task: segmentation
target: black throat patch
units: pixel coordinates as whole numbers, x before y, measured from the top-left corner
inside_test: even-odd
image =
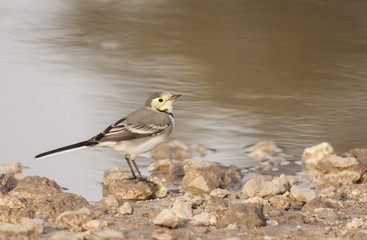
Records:
[[[165,113],[173,117],[174,119],[174,116],[172,112],[168,112],[167,110],[162,110],[156,109],[159,111],[163,113]]]

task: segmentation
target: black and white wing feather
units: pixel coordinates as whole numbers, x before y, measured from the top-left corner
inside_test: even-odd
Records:
[[[115,123],[110,125],[103,131],[89,140],[84,141],[45,152],[37,155],[36,158],[41,158],[61,153],[78,149],[97,145],[101,142],[111,141],[116,142],[155,136],[161,134],[168,129],[172,129],[172,122],[168,114],[152,111],[154,110],[146,109],[144,108],[134,112],[126,117],[121,119]]]
[[[145,109],[143,110],[137,111],[120,120],[113,124],[112,124],[99,134],[89,140],[89,141],[94,142],[117,141],[123,141],[153,136],[158,135],[162,133],[171,126],[172,122],[167,114],[158,112],[153,112],[150,110]]]

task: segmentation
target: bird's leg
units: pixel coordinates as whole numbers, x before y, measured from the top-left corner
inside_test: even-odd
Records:
[[[131,158],[131,160],[135,167],[139,175],[139,179],[142,180],[144,180],[140,172],[136,163],[134,159]]]
[[[133,178],[136,178],[136,176],[130,162],[130,156],[129,155],[125,155],[125,159],[127,162],[130,168],[131,172],[133,176]],[[135,163],[136,162],[132,160],[135,166],[136,166]],[[138,170],[139,174],[140,176],[140,173]]]

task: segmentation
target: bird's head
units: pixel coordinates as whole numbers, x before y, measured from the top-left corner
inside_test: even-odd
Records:
[[[169,93],[163,92],[159,92],[155,93],[148,98],[145,104],[145,107],[152,108],[161,112],[172,113],[173,105],[173,101],[177,98],[181,96],[180,94],[173,95]]]

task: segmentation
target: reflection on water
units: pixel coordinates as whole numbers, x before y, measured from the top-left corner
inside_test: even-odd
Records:
[[[175,105],[176,128],[172,136],[189,144],[197,142],[218,150],[206,156],[207,160],[251,168],[257,163],[244,155],[242,147],[262,140],[271,139],[283,147],[292,157],[293,163],[279,170],[288,174],[301,170],[297,164],[304,147],[328,140],[339,153],[352,148],[366,146],[367,118],[366,108],[367,100],[367,44],[366,37],[367,3],[363,1],[314,1],[288,0],[281,3],[272,1],[169,1],[165,0],[143,1],[53,1],[39,0],[36,8],[20,0],[0,4],[1,55],[0,64],[5,67],[0,70],[1,88],[7,90],[2,94],[0,105],[6,117],[0,129],[8,137],[1,140],[2,154],[5,161],[21,161],[28,167],[25,174],[37,174],[54,179],[65,187],[92,200],[100,198],[100,182],[104,170],[125,164],[119,154],[106,150],[85,150],[38,161],[32,159],[36,153],[89,138],[114,121],[142,105],[151,92],[164,90],[185,95]],[[145,167],[150,161],[146,154],[138,163]]]

